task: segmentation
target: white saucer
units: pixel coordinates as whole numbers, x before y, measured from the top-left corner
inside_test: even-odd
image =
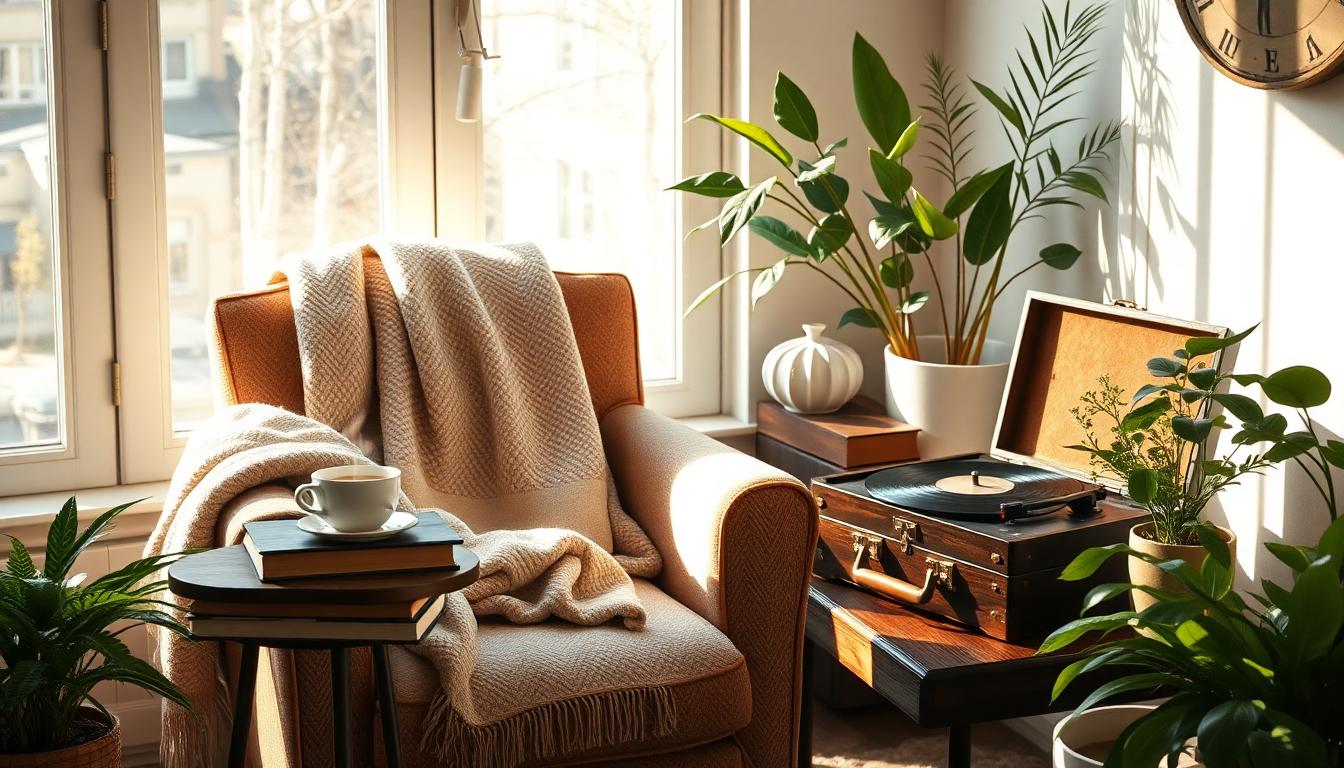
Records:
[[[416,525],[419,520],[414,513],[402,511],[394,511],[381,527],[370,531],[352,532],[339,531],[323,518],[315,515],[308,515],[298,520],[298,526],[301,530],[326,539],[346,541],[365,541],[382,539],[395,535]]]

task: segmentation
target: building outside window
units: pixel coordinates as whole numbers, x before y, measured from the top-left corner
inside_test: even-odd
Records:
[[[39,42],[26,42],[22,43],[0,43],[0,103],[19,104],[44,102],[46,98],[45,74],[46,68],[44,46]]]

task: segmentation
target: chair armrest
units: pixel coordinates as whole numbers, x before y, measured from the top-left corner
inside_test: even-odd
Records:
[[[755,767],[795,765],[801,688],[801,656],[810,576],[816,548],[818,523],[816,507],[809,490],[794,477],[636,404],[610,411],[600,422],[608,459],[625,510],[635,518],[657,546],[665,565],[658,582],[663,590],[720,628],[746,657],[752,686],[753,714],[752,723],[737,736]]]

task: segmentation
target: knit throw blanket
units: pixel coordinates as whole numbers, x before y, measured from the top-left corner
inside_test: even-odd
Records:
[[[278,480],[292,485],[320,467],[379,462],[403,469],[403,508],[435,507],[481,559],[481,579],[450,597],[444,615],[423,643],[412,648],[436,667],[442,685],[423,730],[422,748],[453,764],[508,766],[553,755],[555,729],[564,725],[566,747],[584,749],[659,735],[675,718],[667,690],[631,689],[614,679],[607,693],[556,702],[528,702],[525,685],[502,690],[473,688],[476,615],[497,615],[520,625],[554,618],[590,626],[620,618],[632,631],[642,628],[644,616],[629,576],[655,576],[662,563],[650,540],[618,505],[573,335],[557,284],[539,252],[529,244],[464,251],[432,243],[394,243],[307,257],[288,267],[303,371],[306,417],[259,404],[227,408],[192,434],[170,487],[164,511],[145,551],[155,553],[216,545],[221,510],[241,493]],[[208,718],[203,729],[186,713],[165,703],[162,754],[165,765],[217,765],[225,748],[228,712],[215,646],[158,633],[160,665]],[[363,271],[364,253],[377,252],[388,276]],[[241,538],[241,521],[229,525],[230,544]]]

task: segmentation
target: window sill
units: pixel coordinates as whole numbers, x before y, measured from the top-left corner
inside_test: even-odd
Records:
[[[47,528],[66,500],[72,495],[76,496],[79,506],[79,520],[81,528],[111,507],[139,498],[145,499],[120,515],[114,530],[104,538],[108,541],[144,538],[152,531],[161,511],[168,486],[168,481],[4,497],[0,498],[0,533],[14,536],[30,548],[41,549],[45,541]],[[0,541],[0,554],[7,554],[10,545],[7,538]]]
[[[726,414],[681,418],[676,421],[707,436],[718,439],[746,436],[753,436],[756,431],[756,424],[752,422],[745,422]]]

